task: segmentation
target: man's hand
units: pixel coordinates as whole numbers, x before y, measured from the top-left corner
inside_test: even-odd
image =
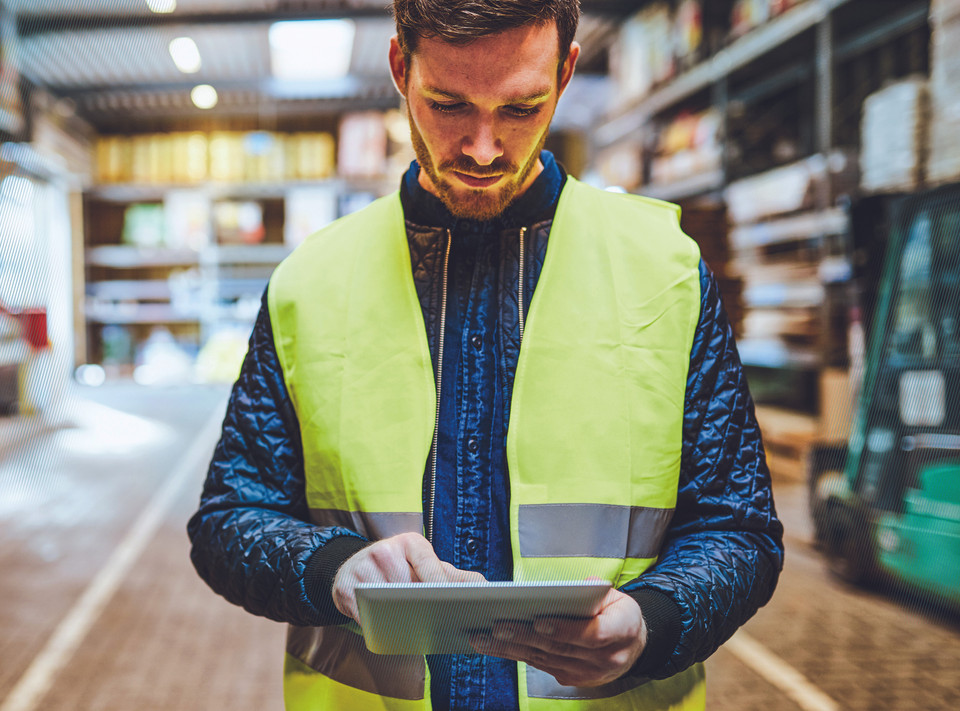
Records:
[[[640,609],[635,600],[615,589],[611,589],[603,600],[596,615],[586,620],[543,618],[532,625],[503,622],[495,625],[493,635],[480,635],[470,640],[479,653],[524,662],[554,676],[560,685],[588,687],[598,686],[615,680],[631,669],[646,645],[647,631]]]
[[[355,596],[355,587],[360,583],[461,582],[477,583],[486,580],[480,573],[458,569],[446,562],[439,560],[431,544],[421,535],[413,533],[404,533],[375,542],[347,559],[340,567],[334,579],[333,600],[338,610],[359,623],[359,616]]]

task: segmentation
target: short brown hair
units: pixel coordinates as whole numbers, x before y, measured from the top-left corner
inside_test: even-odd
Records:
[[[579,0],[394,0],[393,7],[399,44],[408,63],[420,38],[435,38],[454,44],[465,45],[480,37],[532,24],[545,24],[553,19],[558,29],[559,62],[562,67],[576,32],[580,13]]]

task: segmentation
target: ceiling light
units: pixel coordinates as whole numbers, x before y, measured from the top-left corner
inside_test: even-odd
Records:
[[[152,12],[160,14],[165,14],[174,12],[176,8],[176,0],[145,0],[148,7]]]
[[[181,72],[190,74],[195,73],[201,68],[201,58],[198,47],[193,39],[189,37],[178,37],[170,42],[169,47],[169,51],[172,58],[177,67]]]
[[[272,74],[278,79],[293,80],[311,80],[340,78],[346,76],[349,70],[355,33],[355,23],[347,19],[331,20],[283,21],[274,23],[269,30]]]
[[[218,95],[216,89],[212,86],[208,84],[201,84],[194,87],[191,92],[191,99],[196,107],[202,109],[210,109],[217,105],[218,101]]]

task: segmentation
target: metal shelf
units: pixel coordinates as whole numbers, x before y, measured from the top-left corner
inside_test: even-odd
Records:
[[[735,227],[730,230],[730,245],[735,249],[741,249],[799,240],[842,234],[849,229],[849,220],[846,212],[838,207],[822,211],[810,212],[753,224]]]
[[[175,310],[168,304],[90,304],[86,307],[85,311],[88,322],[117,325],[156,324],[199,324],[200,320],[199,315],[182,313]]]
[[[675,201],[719,190],[725,186],[725,174],[721,169],[696,174],[687,178],[667,183],[645,185],[638,190],[638,194],[662,200]]]
[[[199,255],[197,251],[188,249],[178,249],[158,247],[144,247],[132,245],[105,245],[88,249],[86,253],[87,265],[123,269],[150,267],[163,267],[194,266],[199,263]]]
[[[213,245],[199,250],[156,247],[144,247],[133,245],[110,245],[94,247],[87,250],[86,259],[88,265],[122,269],[158,267],[186,267],[204,264],[278,264],[293,250],[290,246],[278,244],[260,244],[258,245]]]
[[[86,196],[107,202],[125,203],[142,202],[162,202],[167,194],[173,191],[193,191],[208,197],[212,200],[265,199],[283,199],[289,190],[303,188],[327,188],[336,192],[363,192],[386,193],[396,188],[397,181],[391,178],[383,177],[366,179],[352,179],[333,178],[322,180],[283,181],[270,183],[256,182],[221,182],[153,184],[126,183],[102,184],[86,191]]]
[[[277,264],[287,257],[292,251],[291,246],[280,244],[259,244],[257,245],[218,245],[206,248],[201,253],[201,260],[213,262],[220,264],[252,264],[256,265],[271,264]]]
[[[147,280],[123,280],[119,279],[87,283],[86,287],[87,295],[96,299],[109,300],[151,300],[158,301],[170,299],[171,293],[169,282],[165,279]]]
[[[852,0],[809,0],[766,24],[751,31],[708,59],[672,80],[660,89],[653,92],[602,125],[595,131],[594,140],[598,148],[607,147],[626,137],[651,117],[708,88],[732,72],[749,64],[791,39],[816,26],[835,10]]]

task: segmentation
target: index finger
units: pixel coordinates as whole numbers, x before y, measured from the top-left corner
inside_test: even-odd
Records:
[[[428,541],[424,538],[411,538],[404,541],[404,551],[407,562],[411,569],[415,582],[422,582],[433,583],[446,581],[447,577],[441,561]]]

